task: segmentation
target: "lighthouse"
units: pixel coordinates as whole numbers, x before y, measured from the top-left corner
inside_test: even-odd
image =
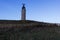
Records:
[[[26,20],[26,11],[25,4],[23,4],[22,9],[21,16],[21,20]]]

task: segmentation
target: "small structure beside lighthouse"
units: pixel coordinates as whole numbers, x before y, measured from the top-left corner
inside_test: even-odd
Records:
[[[21,16],[21,20],[26,20],[26,11],[25,4],[23,4],[22,9]]]

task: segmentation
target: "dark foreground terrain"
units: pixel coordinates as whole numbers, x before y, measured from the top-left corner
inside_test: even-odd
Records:
[[[19,27],[15,28],[11,27],[13,28],[2,28],[4,29],[0,28],[0,40],[60,40],[60,27],[32,27],[34,28],[30,27],[32,28],[27,27],[23,28],[17,28]]]
[[[13,20],[14,21],[0,20],[0,40],[60,40],[60,27],[55,24],[51,24],[51,23],[35,22],[35,21],[15,21]],[[7,27],[4,27],[4,25],[6,26],[6,25],[9,25],[12,24],[12,26],[14,25],[15,27],[10,27],[10,26]],[[16,24],[19,24],[20,26],[17,25],[17,26],[15,26]],[[22,26],[20,27],[20,26]],[[24,25],[23,24],[24,24]],[[2,27],[1,27],[2,26]],[[22,27],[23,26],[23,27]]]

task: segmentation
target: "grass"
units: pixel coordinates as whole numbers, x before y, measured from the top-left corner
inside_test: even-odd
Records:
[[[17,20],[19,21],[15,20],[16,21],[12,20],[0,20],[0,23],[3,24],[11,24],[9,23],[14,24],[29,24],[34,23],[32,25],[21,27],[10,27],[6,28],[8,27],[4,28],[6,27],[1,28],[0,26],[0,40],[60,40],[60,27],[59,27],[55,24],[51,24],[42,22],[32,21],[26,20],[28,21],[24,20],[26,21],[22,20],[21,21]],[[36,24],[37,24],[37,25],[36,26]]]
[[[53,27],[55,28],[49,27],[51,28],[45,27],[35,27],[32,29],[33,28],[28,29],[20,28],[8,28],[10,29],[5,28],[4,30],[2,29],[0,29],[0,40],[60,40],[60,32],[59,34],[60,28],[59,30],[60,27]]]

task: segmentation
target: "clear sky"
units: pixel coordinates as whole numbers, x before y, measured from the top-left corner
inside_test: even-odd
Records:
[[[21,12],[22,4],[25,3],[26,9],[26,19],[29,20],[41,21],[45,22],[56,23],[60,23],[60,0],[0,0],[0,19],[3,20],[3,19],[8,20],[21,20]]]

